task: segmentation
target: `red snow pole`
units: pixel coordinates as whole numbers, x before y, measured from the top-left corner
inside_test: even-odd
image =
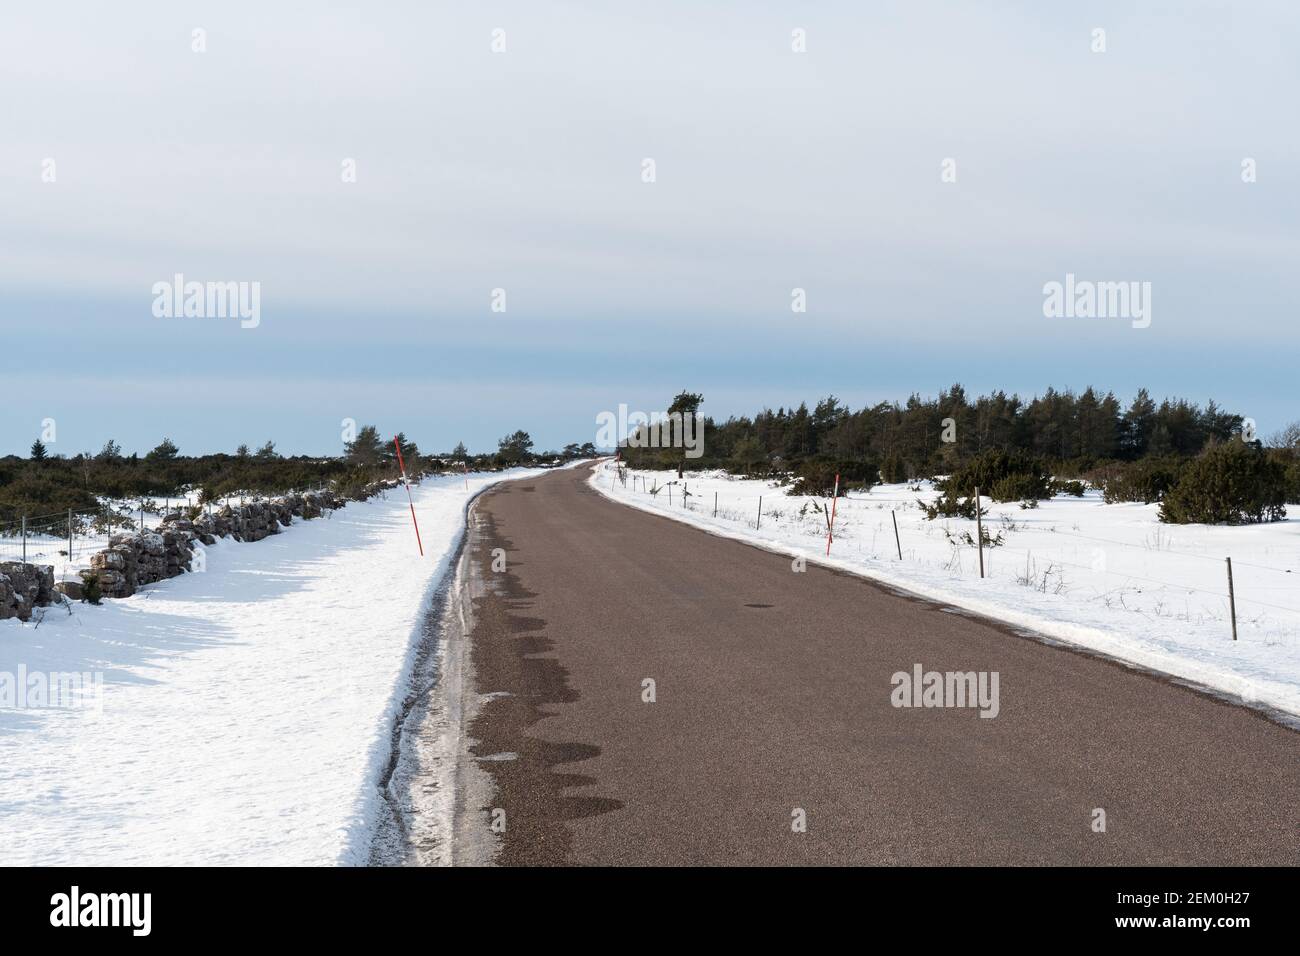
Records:
[[[399,441],[395,435],[394,440],[395,448],[403,481],[406,487],[414,527],[417,538],[417,545],[419,549],[420,556],[423,556],[422,544],[418,528],[418,524],[409,485],[409,480],[406,475]]]
[[[837,499],[838,497],[839,474],[836,474],[835,481],[831,513],[830,520],[828,524],[828,535],[827,540],[826,555],[829,556],[831,545],[833,538],[833,525],[835,520]]]

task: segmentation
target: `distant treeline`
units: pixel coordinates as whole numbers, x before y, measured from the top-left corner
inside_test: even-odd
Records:
[[[383,438],[374,426],[362,426],[338,457],[280,456],[271,441],[254,451],[243,445],[234,452],[187,456],[167,438],[145,455],[124,455],[119,445],[110,439],[98,453],[81,453],[70,457],[54,454],[40,441],[33,444],[29,458],[0,457],[0,527],[17,521],[22,517],[94,509],[100,497],[162,499],[194,492],[202,502],[238,493],[271,495],[325,486],[345,496],[373,481],[398,475],[397,457],[392,438]],[[571,444],[559,451],[535,452],[528,432],[518,431],[500,440],[496,453],[471,455],[462,443],[446,454],[425,454],[402,434],[397,435],[409,476],[459,470],[493,470],[520,465],[568,461],[597,454],[593,444]]]
[[[1182,475],[1183,465],[1233,441],[1266,463],[1257,468],[1249,454],[1215,461],[1214,468],[1236,472],[1250,468],[1253,487],[1268,489],[1262,514],[1276,518],[1278,500],[1300,502],[1300,422],[1261,442],[1247,417],[1221,409],[1213,400],[1203,407],[1184,399],[1170,398],[1157,402],[1142,388],[1126,407],[1111,393],[1059,391],[1052,388],[1029,401],[998,391],[972,399],[956,384],[932,399],[913,394],[905,403],[884,402],[854,411],[832,396],[809,407],[765,409],[752,417],[731,417],[721,422],[699,415],[704,396],[683,391],[671,402],[669,413],[690,413],[703,423],[703,455],[689,460],[681,447],[636,447],[642,439],[635,436],[619,452],[632,467],[722,468],[734,473],[788,479],[796,492],[829,493],[827,482],[840,473],[843,485],[860,487],[882,481],[894,483],[954,474],[999,471],[999,477],[1030,475],[1086,480],[1105,491],[1109,500],[1161,500]],[[1023,487],[1048,489],[1043,481],[1018,481]]]

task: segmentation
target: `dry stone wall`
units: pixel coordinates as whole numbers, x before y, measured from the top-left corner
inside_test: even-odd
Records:
[[[33,608],[50,604],[55,592],[53,566],[40,566],[18,562],[0,562],[0,621],[14,617],[25,621],[31,619]]]
[[[104,598],[127,598],[142,587],[192,570],[196,545],[212,545],[218,538],[231,537],[238,541],[255,542],[281,532],[296,517],[311,519],[344,506],[348,500],[362,501],[398,485],[394,480],[374,483],[346,499],[326,490],[245,503],[237,507],[227,506],[191,519],[182,513],[167,514],[156,530],[113,535],[107,548],[90,556],[90,568],[79,573],[83,582],[55,582],[53,567],[9,562],[0,564],[0,620],[14,617],[29,621],[34,607],[49,605],[60,593],[73,600],[82,598],[87,581],[94,577]]]
[[[97,579],[103,596],[110,598],[129,597],[141,587],[191,570],[195,544],[212,545],[219,538],[229,537],[246,542],[260,541],[290,525],[294,517],[314,518],[343,504],[332,492],[313,492],[248,503],[241,506],[227,506],[191,519],[179,513],[167,515],[156,531],[113,536],[108,549],[92,556],[90,569],[82,572],[83,581],[93,577]]]

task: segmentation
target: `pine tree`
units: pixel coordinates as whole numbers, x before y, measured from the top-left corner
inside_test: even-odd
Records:
[[[401,449],[401,459],[406,469],[408,475],[417,475],[421,470],[420,453],[416,444],[407,440],[403,432],[399,432],[395,437]],[[385,447],[385,460],[391,464],[397,464],[396,447],[391,441]]]
[[[382,464],[384,460],[384,444],[375,426],[371,425],[364,425],[358,432],[354,440],[345,444],[345,456],[351,464],[366,467],[372,467]]]
[[[152,460],[171,460],[175,459],[179,452],[178,447],[168,438],[164,438],[162,442],[147,454],[146,458]]]
[[[47,457],[47,451],[46,447],[40,440],[36,440],[32,445],[30,451],[30,457],[32,461],[45,461]]]
[[[1146,454],[1155,425],[1156,405],[1144,387],[1138,393],[1123,417],[1120,434],[1120,454],[1128,460],[1136,460]]]
[[[1206,439],[1216,441],[1221,443],[1226,442],[1241,432],[1244,417],[1222,411],[1213,400],[1210,400],[1201,416],[1200,425],[1200,430]]]
[[[527,432],[520,430],[499,440],[498,458],[503,464],[512,465],[517,464],[525,460],[529,455],[533,446],[533,441]]]
[[[698,419],[698,410],[704,395],[683,390],[675,397],[668,410],[668,416],[680,415],[683,429],[689,428],[691,436],[703,434],[704,421]],[[683,477],[685,462],[685,436],[672,435],[670,439],[670,448],[663,451],[664,464],[669,467],[675,467],[679,479]]]
[[[746,474],[754,474],[766,460],[766,454],[757,440],[752,437],[746,437],[737,442],[731,457],[734,464]]]

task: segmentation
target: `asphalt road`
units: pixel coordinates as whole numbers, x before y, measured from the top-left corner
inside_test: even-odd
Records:
[[[478,692],[492,695],[468,729],[478,762],[491,776],[497,793],[473,818],[485,822],[493,808],[506,812],[497,862],[511,864],[1293,864],[1300,862],[1300,734],[1254,712],[1105,660],[1023,637],[995,624],[813,565],[795,574],[788,559],[608,501],[587,486],[583,468],[501,485],[479,500],[480,528],[467,545],[489,592],[476,602],[471,651]],[[998,672],[999,711],[982,719],[977,708],[902,708],[891,705],[893,673],[928,670]],[[505,571],[493,571],[494,549],[504,549]],[[1097,808],[1105,811],[1105,832],[1094,832]],[[645,702],[644,680],[653,679],[655,702]]]

